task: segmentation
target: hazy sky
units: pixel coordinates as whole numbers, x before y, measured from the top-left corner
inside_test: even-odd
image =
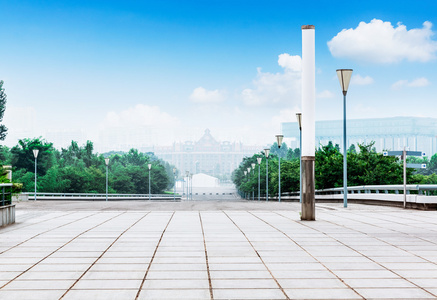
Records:
[[[282,121],[295,121],[295,113],[301,109],[300,87],[301,25],[314,24],[316,29],[316,111],[318,120],[342,119],[342,97],[335,69],[340,68],[354,68],[354,77],[348,93],[348,118],[392,117],[397,116],[437,117],[437,39],[435,26],[437,22],[437,2],[433,0],[417,1],[213,1],[90,1],[0,1],[0,79],[4,80],[8,101],[4,122],[12,133],[25,132],[30,125],[35,136],[43,135],[48,131],[84,130],[87,136],[99,144],[99,132],[111,130],[122,132],[136,127],[152,132],[154,144],[170,145],[174,140],[198,139],[207,127],[218,140],[241,140],[247,143],[265,144],[273,141]],[[16,140],[6,139],[6,144],[15,144]]]

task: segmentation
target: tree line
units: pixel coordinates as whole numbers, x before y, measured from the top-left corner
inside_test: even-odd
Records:
[[[53,144],[41,138],[19,140],[17,145],[11,148],[0,146],[0,165],[13,165],[13,182],[18,183],[15,187],[25,192],[34,192],[35,162],[33,150],[39,150],[37,158],[37,191],[55,193],[106,193],[106,169],[105,158],[109,157],[108,172],[108,192],[126,194],[149,194],[149,173],[148,164],[151,164],[150,176],[151,188],[151,193],[160,194],[173,187],[174,183],[173,166],[159,159],[152,153],[141,153],[136,149],[132,149],[126,153],[120,152],[112,152],[104,154],[95,153],[92,141],[87,141],[85,145],[80,146],[77,142],[72,141],[69,147],[59,150],[53,147]],[[4,169],[0,178],[1,182],[7,182]]]
[[[403,163],[398,157],[390,156],[385,156],[381,153],[377,153],[373,143],[351,145],[347,152],[348,186],[373,185],[403,184]],[[295,192],[300,190],[300,150],[288,148],[284,142],[280,149],[275,142],[271,147],[268,162],[269,195],[277,195],[279,184],[279,155],[281,158],[281,192]],[[343,155],[338,144],[334,145],[330,141],[328,145],[320,146],[315,152],[315,185],[316,189],[343,187]],[[260,152],[250,157],[245,157],[238,167],[232,174],[232,180],[240,192],[248,194],[258,193],[258,171],[260,175],[260,195],[266,195],[266,161],[264,153]],[[420,158],[415,157],[407,158],[407,162],[418,163],[427,163],[427,168],[418,170],[407,168],[407,184],[437,184],[437,153],[430,158],[426,157]],[[257,158],[262,158],[261,165],[257,164]],[[251,169],[254,162],[255,170]],[[247,173],[249,167],[251,171]]]

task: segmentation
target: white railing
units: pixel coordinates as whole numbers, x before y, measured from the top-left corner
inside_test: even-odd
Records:
[[[88,193],[47,193],[40,192],[36,193],[36,200],[84,200],[95,201],[106,200],[106,194]],[[149,200],[149,194],[108,194],[108,201],[121,200]],[[150,194],[150,200],[172,200],[181,201],[181,195],[163,194]],[[29,200],[33,200],[35,197],[35,193],[29,192],[23,194],[27,196]]]

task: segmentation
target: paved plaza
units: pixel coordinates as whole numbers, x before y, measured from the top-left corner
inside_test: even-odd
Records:
[[[17,203],[17,223],[0,229],[0,299],[190,299],[437,299],[437,211],[404,210],[399,208],[368,206],[353,204],[346,209],[340,204],[317,205],[316,215],[317,221],[300,221],[299,203],[233,202],[182,202],[178,203],[118,202],[29,202]]]

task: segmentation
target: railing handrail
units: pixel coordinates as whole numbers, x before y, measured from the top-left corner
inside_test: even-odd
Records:
[[[347,190],[351,192],[356,191],[388,191],[403,191],[404,186],[401,184],[396,185],[373,185],[351,186],[347,187]],[[437,191],[437,184],[409,184],[405,186],[407,191]],[[315,193],[321,195],[319,194],[336,193],[342,193],[344,189],[343,187],[339,187],[335,188],[332,188],[316,190]],[[290,192],[282,193],[282,195],[289,196],[294,196],[299,195],[299,191]]]
[[[98,197],[106,197],[106,193],[100,194],[102,193],[51,193],[37,192],[36,195],[39,196],[52,196],[73,197],[91,197],[89,198]],[[115,197],[149,197],[149,194],[108,194],[108,198]],[[169,197],[173,198],[175,196],[172,194],[150,194],[150,197]],[[36,194],[33,192],[25,192],[21,194],[31,195],[33,196]],[[178,194],[176,194],[177,197],[181,196]]]

